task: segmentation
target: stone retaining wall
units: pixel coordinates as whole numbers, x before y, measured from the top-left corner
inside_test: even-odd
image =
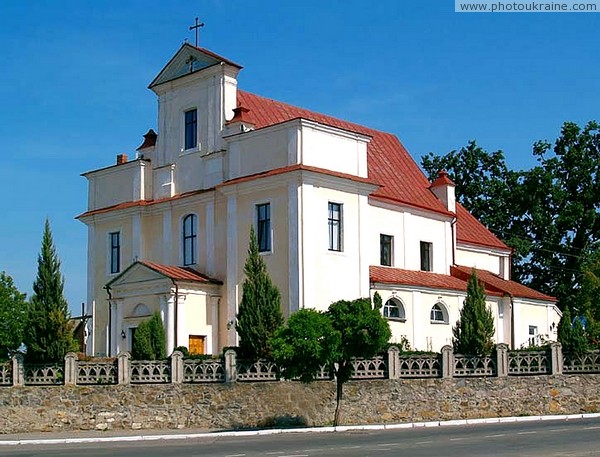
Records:
[[[185,384],[106,386],[0,387],[0,434],[33,431],[58,431],[126,429],[204,428],[217,429],[295,425],[329,425],[332,421],[335,405],[335,383],[328,381],[303,384],[296,382],[279,382],[196,385]],[[505,416],[588,413],[600,411],[600,375],[588,374],[579,376],[573,375],[488,378],[352,381],[345,385],[342,418],[343,424],[374,424]]]

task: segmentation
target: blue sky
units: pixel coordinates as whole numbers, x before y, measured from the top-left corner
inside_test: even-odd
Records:
[[[79,173],[112,164],[117,153],[133,154],[147,129],[156,127],[156,97],[146,87],[187,37],[194,42],[188,27],[197,15],[205,24],[199,44],[244,66],[238,81],[242,89],[397,134],[416,159],[428,152],[445,153],[475,139],[488,150],[503,149],[512,168],[532,167],[531,146],[538,139],[555,139],[564,120],[581,123],[599,118],[600,96],[600,13],[576,14],[455,14],[453,0],[307,1],[300,2],[235,0],[173,1],[148,0],[108,1],[66,1],[4,0],[0,5],[0,182],[2,186],[0,233],[0,268],[13,277],[20,290],[30,295],[45,217],[50,219],[65,278],[66,297],[75,313],[86,298],[86,227],[73,218],[87,208],[86,180]]]

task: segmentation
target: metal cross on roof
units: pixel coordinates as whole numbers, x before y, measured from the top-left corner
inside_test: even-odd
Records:
[[[199,35],[198,37],[199,32],[199,28],[204,26],[204,23],[199,23],[199,19],[197,16],[195,19],[195,25],[189,27],[189,30],[195,30],[195,46],[198,47],[198,41]]]

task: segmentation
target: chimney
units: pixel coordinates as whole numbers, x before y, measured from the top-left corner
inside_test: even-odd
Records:
[[[437,177],[430,186],[431,190],[441,202],[445,205],[447,210],[455,214],[456,212],[455,183],[449,178],[446,170],[439,171],[438,177]]]
[[[116,164],[119,165],[127,163],[128,159],[128,156],[125,154],[118,154],[116,157]]]
[[[240,105],[233,110],[234,116],[231,120],[226,123],[227,130],[227,134],[243,133],[249,131],[254,130],[255,126],[249,115],[250,110],[240,104]]]

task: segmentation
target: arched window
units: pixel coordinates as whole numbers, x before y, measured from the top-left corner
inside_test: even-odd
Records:
[[[445,306],[442,302],[437,302],[439,303],[434,304],[430,312],[430,319],[432,323],[448,323],[448,313]]]
[[[183,265],[186,266],[196,264],[197,238],[196,228],[197,224],[197,218],[195,214],[186,215],[183,220]]]
[[[391,298],[384,303],[383,312],[384,317],[391,319],[395,319],[404,321],[406,320],[405,313],[404,305],[399,299],[395,298]]]

